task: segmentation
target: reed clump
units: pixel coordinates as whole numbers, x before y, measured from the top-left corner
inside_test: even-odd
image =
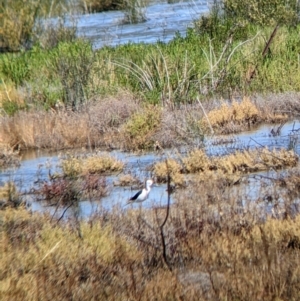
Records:
[[[206,154],[204,150],[198,149],[191,151],[187,157],[182,159],[187,172],[191,173],[202,172],[211,169],[211,162],[209,158]]]
[[[239,123],[255,124],[258,120],[260,116],[259,117],[259,112],[256,106],[252,103],[248,97],[244,97],[241,102],[233,101],[231,105],[223,103],[219,109],[212,110],[208,113],[208,117],[209,121],[214,128],[218,128],[223,126],[230,122]]]
[[[160,162],[154,164],[153,168],[153,172],[157,182],[162,183],[166,183],[168,179],[168,176],[170,176],[171,183],[175,185],[176,186],[183,186],[185,182],[185,179],[183,174],[182,173],[182,166],[176,160],[172,159],[167,159],[167,160]]]
[[[259,110],[257,106],[251,101],[249,97],[244,97],[241,102],[234,101],[230,104],[223,102],[220,108],[211,110],[207,115],[207,118],[203,118],[200,123],[205,127],[212,126],[216,130],[223,133],[235,131],[234,130],[235,127],[237,132],[240,127],[244,128],[259,124],[264,120],[268,120],[268,122],[275,122],[287,120],[288,117],[286,115],[277,113],[272,115],[268,111],[263,112]]]
[[[204,173],[210,170],[219,171],[225,174],[246,173],[267,170],[271,168],[278,169],[285,167],[294,167],[298,161],[298,156],[293,151],[284,149],[276,150],[277,149],[271,150],[265,148],[259,149],[238,151],[232,154],[220,157],[209,157],[206,155],[204,150],[194,150],[185,158],[183,160],[187,172],[194,173]]]
[[[244,174],[240,172],[236,172],[232,174],[225,173],[221,170],[207,170],[207,171],[199,173],[196,174],[191,180],[191,181],[207,183],[205,182],[209,181],[214,182],[223,187],[235,185],[240,183],[242,179],[243,175]]]
[[[110,155],[106,154],[107,155],[97,155],[89,157],[83,160],[83,172],[84,174],[89,173],[93,174],[96,173],[100,173],[114,172],[118,172],[122,171],[124,167],[124,163]]]
[[[140,180],[133,176],[134,175],[128,174],[123,174],[118,177],[118,181],[114,183],[115,185],[119,186],[123,186],[136,185],[140,184]]]
[[[123,170],[124,164],[123,162],[107,154],[100,155],[96,154],[91,156],[85,157],[76,157],[71,155],[67,158],[62,160],[62,170],[64,175],[68,177],[75,177],[80,175],[93,174],[101,174],[106,173],[119,172]]]
[[[246,173],[251,172],[267,170],[271,168],[278,169],[285,167],[293,167],[297,164],[298,160],[298,156],[293,151],[289,151],[285,149],[275,150],[277,149],[271,150],[264,148],[262,150],[258,149],[247,151],[243,151],[228,155],[224,157],[216,158],[214,161],[214,168],[219,169],[226,173],[231,174],[238,172]]]

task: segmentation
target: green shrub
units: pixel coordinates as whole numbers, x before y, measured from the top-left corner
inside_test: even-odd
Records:
[[[29,76],[30,72],[30,69],[29,64],[26,64],[26,60],[24,59],[24,55],[19,56],[17,55],[4,55],[3,57],[2,55],[1,66],[1,70],[4,75],[11,80],[18,86],[22,85]]]
[[[79,110],[80,106],[89,98],[87,86],[90,79],[90,75],[94,61],[94,55],[91,44],[83,40],[77,40],[76,42],[70,43],[65,42],[60,44],[51,55],[52,55],[49,66],[53,74],[57,74],[63,91],[63,101],[66,106],[71,107],[73,111]]]
[[[237,0],[223,0],[224,7],[224,11],[227,17],[239,20],[241,22],[247,22],[260,25],[268,25],[275,26],[276,24],[289,25],[294,25],[299,23],[298,15],[299,11],[299,1],[295,0],[249,0],[245,2]]]
[[[124,130],[123,128],[125,139],[125,144],[128,149],[146,149],[151,147],[155,144],[152,137],[155,131],[157,130],[161,123],[161,111],[159,107],[149,106],[142,112],[138,112],[131,117],[125,125]]]

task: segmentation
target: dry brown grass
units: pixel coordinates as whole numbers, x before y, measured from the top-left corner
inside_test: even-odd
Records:
[[[198,172],[202,172],[210,169],[210,160],[206,154],[204,150],[198,149],[191,151],[187,157],[183,159],[183,162],[187,171],[188,172],[193,173]]]
[[[5,210],[0,217],[0,255],[0,300],[38,300],[51,298],[57,300],[139,300],[267,300],[295,300],[299,299],[300,283],[300,234],[299,229],[300,217],[287,214],[281,219],[266,218],[266,213],[257,202],[250,202],[240,206],[238,195],[230,193],[228,187],[214,180],[202,182],[191,182],[188,190],[176,191],[176,202],[171,208],[164,232],[166,243],[166,255],[171,271],[166,267],[162,257],[162,246],[159,228],[166,214],[166,208],[161,207],[145,210],[133,210],[104,212],[87,222],[64,222],[60,224],[44,215],[29,213],[23,209],[15,210]]]
[[[63,159],[61,163],[64,176],[71,177],[75,177],[81,175],[92,174],[96,174],[94,173],[100,174],[118,172],[123,171],[124,163],[108,154],[96,154],[91,156],[83,157],[75,157],[71,155],[64,159]]]
[[[43,148],[60,149],[73,148],[85,146],[89,147],[98,146],[106,146],[110,147],[115,135],[118,131],[118,127],[126,121],[138,107],[137,103],[133,99],[133,97],[127,94],[123,94],[113,98],[107,98],[100,101],[90,102],[92,103],[80,112],[64,111],[56,111],[45,112],[41,111],[21,112],[12,117],[2,117],[0,120],[0,135],[2,142],[15,148],[17,147],[21,149],[32,148]],[[109,135],[110,139],[106,139]]]
[[[178,109],[173,109],[157,107],[145,107],[141,102],[137,102],[131,94],[123,91],[116,96],[102,99],[98,98],[93,99],[79,112],[73,112],[61,110],[56,111],[52,110],[48,112],[38,111],[20,112],[12,117],[0,117],[0,142],[14,148],[24,149],[29,148],[40,148],[63,149],[81,147],[105,147],[111,149],[116,148],[130,150],[153,148],[157,141],[161,147],[177,147],[185,144],[190,145],[199,145],[210,129],[207,119],[203,113],[206,112],[209,120],[216,133],[236,133],[263,122],[282,122],[300,112],[300,97],[296,94],[278,96],[258,97],[252,99],[246,98],[241,102],[234,101],[230,104],[225,105],[217,101],[204,102],[201,107],[197,104],[184,106]]]
[[[277,113],[266,110],[261,111],[254,102],[250,100],[251,99],[245,96],[241,102],[234,101],[231,103],[222,102],[220,108],[211,110],[207,115],[207,118],[203,118],[200,123],[207,128],[209,127],[208,121],[213,128],[218,132],[223,133],[230,133],[240,131],[244,128],[249,128],[254,125],[261,123],[263,121],[274,122],[278,122],[287,121],[288,115],[284,113]]]
[[[124,186],[135,185],[139,185],[141,184],[139,179],[135,177],[130,174],[123,174],[118,177],[118,181],[113,183],[115,184],[113,185],[120,186]]]
[[[250,100],[250,99],[245,97],[241,102],[233,101],[232,104],[222,103],[220,108],[213,110],[208,113],[208,119],[212,127],[216,129],[221,128],[225,125],[231,122],[239,124],[243,123],[248,124],[253,124],[257,123],[260,114],[258,110],[254,104]],[[207,122],[207,119],[203,119],[204,126]]]
[[[300,112],[300,94],[297,92],[290,92],[288,93],[282,93],[263,95],[257,95],[254,99],[256,105],[263,116],[270,116],[271,119],[264,119],[267,123],[272,121],[272,116],[279,115],[296,116],[298,116]]]
[[[271,150],[265,148],[261,149],[238,151],[235,153],[220,157],[208,157],[203,150],[194,150],[185,158],[183,160],[186,170],[191,173],[204,173],[208,171],[218,171],[225,174],[231,175],[233,174],[254,172],[272,169],[279,169],[285,167],[294,167],[298,161],[298,157],[293,151],[289,151],[285,149],[275,150]]]
[[[185,179],[183,174],[182,173],[182,167],[178,162],[173,159],[167,159],[167,160],[160,162],[156,163],[153,168],[153,170],[156,180],[161,183],[166,183],[168,178],[168,174],[170,176],[171,184],[173,184],[176,186],[183,186],[185,182]]]
[[[0,170],[7,167],[12,166],[19,166],[20,163],[19,154],[18,152],[13,150],[9,146],[1,145],[0,143]]]

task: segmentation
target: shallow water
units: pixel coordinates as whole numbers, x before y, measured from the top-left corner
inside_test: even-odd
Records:
[[[237,150],[249,149],[267,147],[270,149],[278,149],[282,148],[289,149],[293,149],[296,153],[300,155],[300,146],[298,142],[300,133],[300,124],[299,120],[295,120],[287,122],[283,125],[277,135],[272,134],[272,129],[275,133],[281,125],[273,125],[265,124],[258,127],[249,131],[234,135],[228,135],[218,136],[211,138],[206,141],[206,150],[209,155],[223,155],[229,152]]]
[[[288,148],[293,147],[300,156],[300,150],[298,139],[300,132],[300,123],[297,119],[285,124],[276,137],[271,134],[272,129],[276,130],[279,126],[269,125],[263,125],[254,130],[235,135],[214,137],[205,141],[205,146],[206,152],[210,155],[223,155],[233,151],[248,148],[259,148],[263,147],[276,148]],[[8,169],[0,172],[0,186],[9,181],[14,181],[22,193],[26,194],[28,203],[33,211],[43,211],[48,210],[53,213],[56,208],[43,205],[41,202],[34,201],[34,196],[30,195],[31,188],[38,188],[37,180],[42,181],[47,181],[49,173],[60,172],[59,162],[64,153],[56,153],[44,151],[31,151],[23,154],[20,168]],[[137,208],[140,206],[147,208],[154,206],[166,206],[167,200],[166,185],[155,185],[152,190],[148,199],[141,204],[128,205],[128,207],[124,207],[127,201],[137,190],[137,188],[131,187],[123,187],[115,186],[113,182],[117,181],[119,175],[106,176],[109,192],[108,196],[92,201],[82,201],[79,205],[79,214],[83,217],[89,216],[98,211],[104,209],[110,210],[115,206],[120,206],[125,209],[129,207]],[[125,163],[124,175],[129,173],[143,181],[152,176],[150,169],[153,163],[164,160],[167,156],[151,152],[139,155],[115,151],[109,154]],[[239,192],[241,203],[245,202],[250,199],[255,200],[261,197],[261,193],[265,193],[267,198],[268,189],[265,184],[251,176],[247,176],[244,184],[240,187],[235,189],[234,193]],[[272,177],[278,177],[278,172],[272,171],[258,174]],[[176,153],[170,150],[167,155],[176,156]],[[61,213],[63,209],[59,209],[59,214]],[[273,185],[270,181],[267,185]]]
[[[149,43],[153,43],[158,41],[167,42],[173,38],[177,32],[184,36],[187,28],[193,26],[193,21],[198,19],[202,15],[208,11],[212,1],[192,0],[194,1],[178,1],[178,3],[169,4],[166,2],[154,1],[145,9],[146,18],[145,22],[137,24],[123,24],[124,14],[122,11],[112,11],[78,16],[77,23],[78,35],[83,36],[92,41],[95,49],[97,49],[106,45],[110,46],[114,46],[130,42],[135,43],[140,42]]]

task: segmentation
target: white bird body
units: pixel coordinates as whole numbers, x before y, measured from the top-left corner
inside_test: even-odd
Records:
[[[152,187],[153,181],[151,180],[147,180],[146,183],[146,187],[143,189],[139,191],[133,196],[128,200],[127,204],[133,203],[136,202],[141,202],[145,201],[148,197],[151,190],[151,185]]]

